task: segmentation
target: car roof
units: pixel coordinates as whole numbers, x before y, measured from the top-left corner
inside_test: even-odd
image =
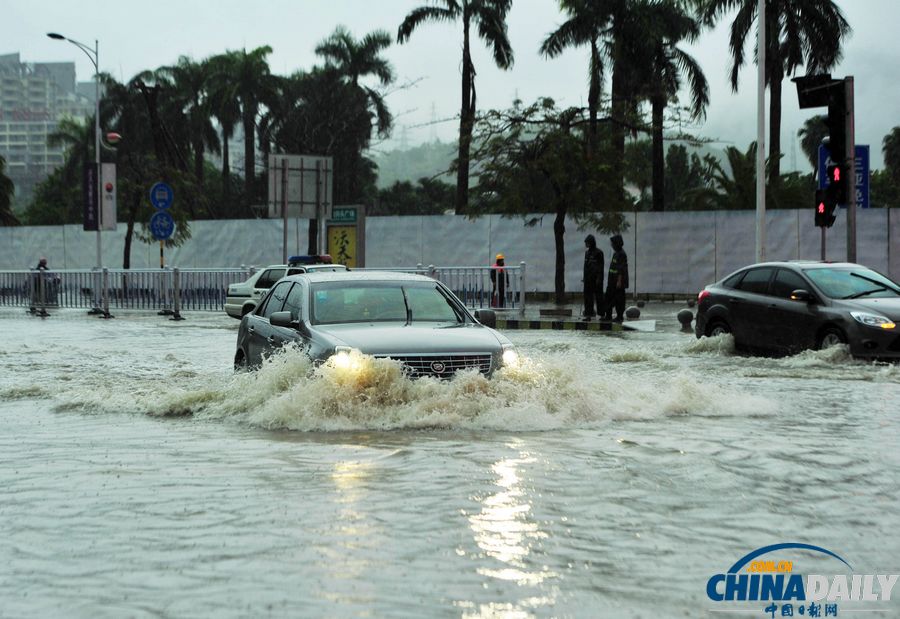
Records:
[[[360,271],[323,271],[292,275],[284,279],[297,280],[304,279],[310,282],[408,282],[436,282],[433,278],[421,275],[406,273],[383,271]]]
[[[326,270],[335,268],[349,270],[345,265],[337,263],[318,263],[314,264],[297,264],[293,265],[283,264],[274,264],[259,268],[259,271],[278,268],[283,269],[291,268],[292,269],[308,269],[315,270],[319,269]]]
[[[774,261],[754,264],[745,266],[740,270],[759,267],[781,267],[814,268],[818,267],[823,268],[869,268],[859,264],[846,262],[835,262],[807,260],[792,260],[790,261]]]

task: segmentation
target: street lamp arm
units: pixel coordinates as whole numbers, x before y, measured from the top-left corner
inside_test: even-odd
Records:
[[[95,72],[99,72],[98,60],[96,51],[85,44],[73,39],[66,37],[63,35],[55,33],[48,33],[47,36],[53,39],[60,40],[66,40],[79,48],[86,54],[95,68]]]

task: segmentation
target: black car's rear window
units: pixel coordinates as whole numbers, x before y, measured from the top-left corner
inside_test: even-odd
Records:
[[[751,293],[762,294],[766,294],[768,289],[768,284],[772,275],[773,269],[768,267],[758,268],[747,271],[743,278],[736,287],[740,290]]]
[[[729,288],[735,288],[740,280],[744,275],[743,270],[725,279],[722,283],[723,286]]]

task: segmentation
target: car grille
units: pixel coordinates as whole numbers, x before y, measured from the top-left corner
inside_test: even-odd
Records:
[[[491,354],[456,354],[454,355],[375,355],[380,358],[390,358],[401,362],[407,374],[413,378],[428,376],[447,379],[451,378],[457,371],[465,369],[475,369],[486,376],[491,372],[492,358]]]

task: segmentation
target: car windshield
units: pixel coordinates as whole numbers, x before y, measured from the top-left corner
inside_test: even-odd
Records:
[[[464,314],[445,291],[436,284],[424,282],[323,282],[312,285],[311,319],[314,324],[329,324],[371,322],[446,322],[459,323],[464,321]]]
[[[812,268],[803,270],[807,276],[827,297],[841,299],[899,297],[900,293],[900,286],[877,272],[863,268],[850,269],[844,268]]]

